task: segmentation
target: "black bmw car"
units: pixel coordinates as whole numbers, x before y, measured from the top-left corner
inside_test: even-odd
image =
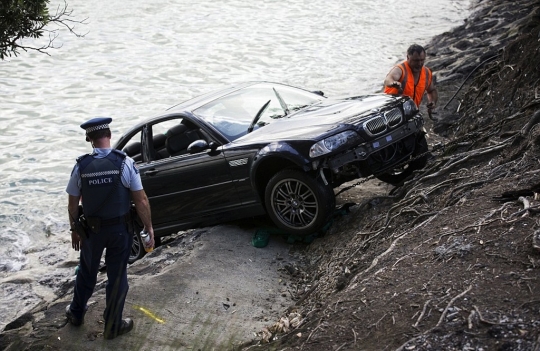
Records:
[[[334,189],[345,182],[372,175],[385,182],[397,185],[426,164],[427,147],[422,118],[415,103],[409,98],[378,94],[335,99],[327,98],[320,92],[313,92],[285,85],[267,82],[251,82],[200,96],[177,105],[156,116],[136,125],[121,137],[114,147],[122,150],[136,161],[152,210],[152,217],[156,238],[169,235],[180,230],[265,214],[282,230],[300,236],[315,233],[325,225],[334,211],[335,203]],[[144,255],[138,234],[141,228],[135,228],[131,262]]]

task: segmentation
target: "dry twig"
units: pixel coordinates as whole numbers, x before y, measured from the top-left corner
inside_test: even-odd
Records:
[[[444,310],[438,322],[435,327],[436,328],[440,326],[444,319],[448,310],[456,300],[462,297],[472,289],[472,285],[471,285],[464,291],[456,296],[452,299],[450,301]]]
[[[477,306],[473,305],[474,310],[475,310],[479,317],[479,320],[484,323],[487,324],[493,325],[497,325],[500,323],[489,321],[483,318],[482,315],[479,310]]]
[[[367,328],[370,329],[373,327],[378,328],[379,323],[386,317],[387,313],[385,313],[378,321],[368,326]]]
[[[422,334],[415,337],[407,341],[399,347],[396,351],[400,351],[404,350],[407,345],[412,342],[415,342],[435,329],[440,326],[440,325],[444,319],[448,310],[456,300],[462,297],[472,289],[472,285],[471,285],[464,291],[453,298],[451,300],[446,307],[443,312],[437,324],[433,327],[423,332]],[[477,313],[479,313],[478,310]]]
[[[416,322],[413,326],[413,327],[417,328],[420,322],[425,314],[427,307],[431,301],[431,299],[425,302],[421,313]]]
[[[305,342],[302,344],[301,349],[302,349],[305,344],[308,343],[312,336],[324,323],[321,324],[322,318],[321,320],[320,318],[319,323],[309,335]]]

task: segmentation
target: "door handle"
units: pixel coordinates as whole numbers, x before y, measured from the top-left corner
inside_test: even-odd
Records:
[[[145,172],[144,174],[147,176],[152,176],[158,173],[159,171],[160,170],[156,170],[155,168],[153,169],[151,169]]]

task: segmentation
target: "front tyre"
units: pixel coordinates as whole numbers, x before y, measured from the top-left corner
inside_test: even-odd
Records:
[[[268,214],[272,221],[281,229],[290,234],[301,236],[305,236],[316,233],[319,230],[328,222],[335,208],[335,196],[332,188],[313,178],[304,172],[296,170],[287,169],[279,172],[271,178],[266,187],[265,194],[265,203]]]
[[[427,151],[429,151],[427,141],[424,134],[416,139],[414,152],[412,154],[413,161],[400,168],[396,168],[391,170],[386,173],[380,174],[376,176],[379,180],[397,186],[401,184],[406,180],[412,175],[414,171],[424,168],[427,163],[428,159]]]

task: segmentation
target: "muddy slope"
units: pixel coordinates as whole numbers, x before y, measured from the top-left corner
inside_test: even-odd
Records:
[[[434,38],[427,46],[430,55],[428,65],[434,69],[439,79],[440,105],[434,121],[428,121],[433,157],[426,168],[401,187],[392,189],[382,196],[368,198],[351,208],[350,217],[337,223],[325,237],[317,240],[308,247],[302,281],[298,282],[297,304],[288,310],[302,314],[302,324],[265,337],[272,342],[245,349],[277,350],[540,350],[540,203],[534,195],[540,191],[540,36],[539,1],[517,1],[487,0],[476,3],[476,11],[463,26]],[[275,326],[269,326],[269,332],[276,331]]]

